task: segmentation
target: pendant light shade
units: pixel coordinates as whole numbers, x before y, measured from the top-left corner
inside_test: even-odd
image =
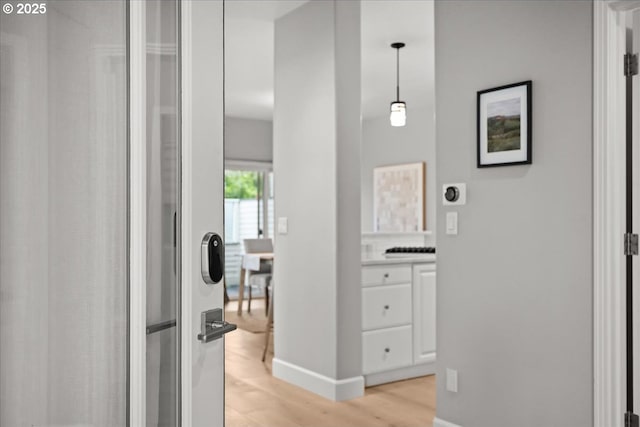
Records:
[[[405,126],[406,122],[406,104],[401,101],[396,101],[391,103],[391,107],[390,120],[391,126],[397,127],[401,126]]]
[[[406,45],[401,42],[397,42],[390,45],[392,48],[396,49],[397,54],[396,81],[396,101],[391,102],[390,109],[390,120],[391,126],[397,127],[401,126],[405,126],[406,122],[406,103],[400,100],[399,93],[399,50]]]

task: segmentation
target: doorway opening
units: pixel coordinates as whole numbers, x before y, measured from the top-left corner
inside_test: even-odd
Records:
[[[368,381],[365,396],[345,404],[336,403],[275,378],[272,374],[273,339],[265,322],[248,322],[264,312],[265,299],[258,298],[249,316],[246,305],[238,307],[237,297],[244,252],[242,242],[246,238],[272,239],[277,255],[278,241],[287,231],[287,221],[278,219],[278,198],[273,198],[273,179],[278,197],[283,193],[278,184],[279,170],[292,166],[275,162],[273,127],[275,56],[275,33],[278,20],[300,11],[308,1],[270,1],[225,2],[225,201],[226,283],[229,300],[224,310],[239,329],[226,337],[226,424],[231,427],[251,423],[266,425],[312,424],[366,426],[382,422],[407,424],[432,420],[435,412],[435,261],[423,259],[414,263],[408,257],[402,267],[405,274],[400,282],[394,283],[409,299],[401,301],[406,310],[400,324],[358,324],[363,339],[400,327],[403,339],[399,351],[403,356],[392,364],[368,365],[360,374]],[[361,172],[361,227],[362,257],[369,263],[374,255],[378,263],[385,249],[397,246],[435,246],[435,211],[437,194],[435,190],[435,108],[433,34],[433,1],[425,0],[419,2],[363,1],[361,24],[361,80],[362,144],[358,168]],[[374,168],[391,164],[425,162],[425,222],[414,233],[379,233],[373,228]],[[402,54],[401,87],[409,109],[406,128],[390,128],[388,103],[396,93],[396,57],[389,45],[399,41],[408,43]],[[383,415],[374,401],[385,394],[395,409]],[[366,283],[368,295],[385,287],[384,283]],[[317,160],[303,155],[295,161],[299,165],[313,165]],[[274,259],[274,287],[278,285],[278,260]],[[260,360],[266,341],[268,346],[266,361]],[[371,267],[357,261],[358,270]],[[317,194],[317,203],[322,203],[322,194]],[[410,298],[415,287],[416,301]],[[408,398],[416,395],[422,396],[419,400]],[[309,251],[308,246],[296,250]],[[395,400],[394,395],[407,397]]]

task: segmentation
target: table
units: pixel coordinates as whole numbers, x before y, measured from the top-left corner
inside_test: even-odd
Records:
[[[244,298],[245,278],[247,270],[254,271],[259,271],[260,269],[261,261],[273,261],[274,257],[274,253],[248,253],[243,255],[240,273],[240,277],[238,301],[238,306],[237,313],[240,317],[242,314],[242,307]]]

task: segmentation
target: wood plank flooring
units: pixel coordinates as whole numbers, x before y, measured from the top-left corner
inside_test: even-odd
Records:
[[[429,376],[366,388],[364,397],[343,402],[333,402],[277,379],[271,375],[272,348],[268,353],[266,362],[261,361],[264,338],[263,333],[252,333],[239,329],[225,336],[226,356],[226,427],[419,427],[431,427],[435,413],[435,376]],[[257,303],[256,310],[260,307]]]

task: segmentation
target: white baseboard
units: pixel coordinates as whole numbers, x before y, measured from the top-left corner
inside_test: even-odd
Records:
[[[462,427],[458,425],[435,417],[433,423],[433,427]]]
[[[282,360],[274,358],[272,362],[272,372],[274,377],[278,378],[334,401],[340,401],[364,396],[364,377],[360,376],[339,380],[333,379]]]

